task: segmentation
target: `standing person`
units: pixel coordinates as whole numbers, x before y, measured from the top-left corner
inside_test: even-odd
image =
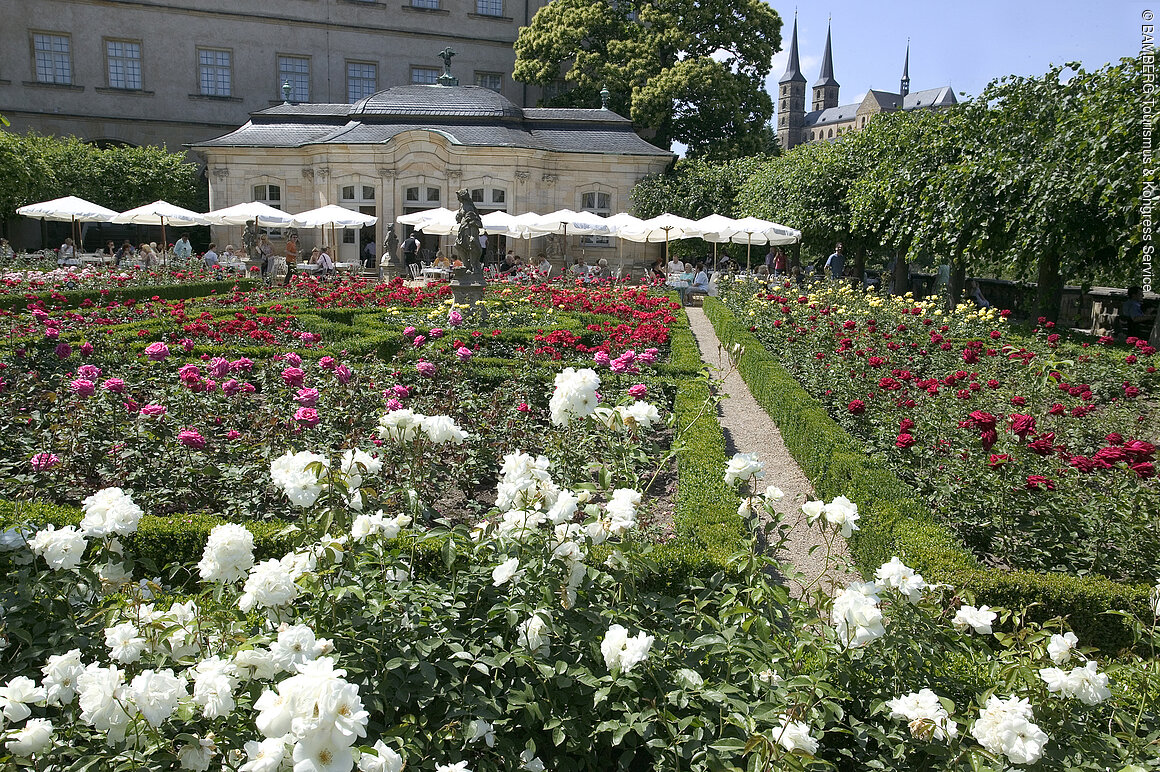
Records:
[[[374,240],[370,240],[365,245],[363,251],[363,264],[365,268],[372,269],[375,267],[376,253],[376,249]]]
[[[779,277],[785,274],[787,269],[787,258],[783,251],[777,247],[774,257],[773,274],[775,277]]]
[[[260,260],[261,270],[261,276],[266,277],[270,270],[270,263],[274,253],[273,247],[269,240],[267,235],[263,234],[260,237],[257,249],[257,253]]]
[[[188,236],[183,234],[176,242],[173,249],[174,256],[180,260],[188,262],[192,256],[192,248]]]
[[[1144,316],[1142,305],[1143,291],[1142,286],[1134,285],[1128,289],[1128,295],[1120,310],[1119,317],[1123,331],[1127,336],[1140,338],[1147,336],[1140,319]]]
[[[775,270],[775,266],[776,256],[774,248],[771,246],[765,257],[764,265],[767,269],[767,274],[773,274]]]
[[[831,280],[840,281],[844,274],[844,259],[843,244],[839,242],[835,247],[835,252],[828,257],[824,265],[823,271],[829,271]]]
[[[402,245],[404,261],[409,271],[411,264],[420,264],[419,253],[421,244],[417,236],[420,231],[416,230],[409,235]]]
[[[299,241],[296,233],[290,235],[285,246],[285,254],[287,265],[296,265],[298,259],[299,247]]]

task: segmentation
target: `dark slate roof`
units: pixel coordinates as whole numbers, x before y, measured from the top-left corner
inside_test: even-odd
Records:
[[[256,115],[281,115],[304,116],[346,116],[350,113],[351,105],[344,103],[340,104],[328,103],[282,103],[257,112]]]
[[[350,109],[350,115],[372,115],[399,116],[403,115],[480,117],[495,118],[511,117],[518,118],[521,114],[520,108],[497,92],[477,86],[408,85],[390,88],[359,100]]]
[[[805,115],[804,123],[805,127],[821,126],[853,120],[861,104],[849,104],[810,112]]]
[[[229,134],[190,146],[200,148],[231,147],[298,147],[327,144],[382,144],[407,131],[425,130],[439,133],[453,144],[468,146],[513,147],[560,152],[582,152],[633,155],[672,156],[671,152],[652,145],[634,133],[630,121],[608,110],[536,108],[522,110],[493,91],[477,87],[406,86],[390,89],[351,105],[280,105],[253,113],[249,122]]]
[[[522,112],[525,119],[531,121],[565,121],[569,122],[580,121],[589,122],[630,123],[630,120],[611,111],[602,109],[598,110],[570,108],[524,108]]]
[[[905,98],[903,109],[908,110],[919,108],[950,106],[959,103],[950,85],[939,88],[929,89],[908,94]]]

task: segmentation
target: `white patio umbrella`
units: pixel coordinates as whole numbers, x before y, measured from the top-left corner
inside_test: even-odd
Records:
[[[456,231],[457,224],[454,219],[457,212],[441,207],[403,215],[395,220],[403,225],[410,225],[422,231],[426,234],[439,235],[448,235]]]
[[[360,228],[372,225],[378,222],[378,217],[331,204],[294,215],[290,223],[291,227],[311,229],[321,229],[325,231],[325,227],[329,225],[332,230],[332,243],[337,241],[334,229],[338,227],[347,228]]]
[[[717,255],[717,244],[728,241],[736,230],[736,220],[714,213],[695,221],[704,231],[701,238],[713,244],[713,255],[715,264]]]
[[[493,211],[482,216],[484,231],[490,234],[503,235],[514,238],[525,238],[529,237],[527,225],[515,216],[502,211]]]
[[[753,244],[764,245],[784,245],[798,242],[801,238],[801,232],[773,222],[747,216],[736,221],[736,230],[728,240],[734,243],[742,243],[747,244],[747,270],[749,270],[751,261],[750,252]]]
[[[147,225],[160,226],[162,234],[162,251],[167,252],[168,244],[166,236],[166,225],[177,227],[185,227],[208,224],[206,216],[161,200],[154,202],[123,212],[114,217],[111,222],[121,224]]]
[[[703,233],[694,221],[668,213],[665,213],[643,221],[638,229],[627,229],[620,232],[620,237],[631,241],[645,243],[658,243],[663,240],[665,244],[664,258],[667,264],[668,243],[670,239],[682,239],[699,237]]]
[[[620,233],[623,231],[630,231],[638,229],[642,226],[644,221],[627,213],[619,213],[604,219],[605,223],[613,228],[612,235],[617,237],[618,264],[621,271],[623,271],[623,246],[621,242]]]
[[[26,205],[17,209],[17,214],[36,219],[71,223],[72,234],[78,249],[80,244],[77,222],[109,222],[119,213],[75,196],[67,196],[58,199]]]
[[[218,225],[245,225],[248,221],[253,220],[257,226],[278,227],[290,225],[294,216],[288,213],[259,202],[246,202],[206,213],[205,217],[209,224]]]
[[[535,235],[559,234],[567,236],[570,229],[573,235],[611,235],[616,228],[608,223],[608,219],[594,213],[586,211],[577,212],[569,209],[562,209],[539,217],[528,225],[528,229]]]

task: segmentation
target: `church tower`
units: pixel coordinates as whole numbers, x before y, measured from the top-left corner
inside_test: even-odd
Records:
[[[900,96],[904,98],[909,94],[910,80],[908,72],[909,58],[909,40],[908,40],[899,91]]]
[[[795,12],[795,16],[787,69],[779,81],[778,110],[778,126],[777,131],[780,148],[785,151],[803,142],[803,129],[805,113],[806,79],[801,73],[798,50],[797,16]]]
[[[831,36],[830,26],[828,24],[827,37],[820,75],[813,87],[813,101],[812,110],[817,111],[838,106],[839,92],[840,87],[834,76],[833,70]]]

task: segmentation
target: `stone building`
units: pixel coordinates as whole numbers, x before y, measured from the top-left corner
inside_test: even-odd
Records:
[[[191,146],[206,157],[212,210],[256,199],[293,213],[333,203],[380,217],[374,230],[339,232],[340,260],[353,260],[367,241],[382,245],[387,225],[403,214],[441,206],[456,210],[455,191],[466,188],[482,212],[502,210],[514,215],[530,211],[545,213],[564,208],[610,214],[629,209],[631,188],[643,177],[662,171],[673,159],[673,153],[649,144],[634,132],[630,121],[606,109],[521,108],[499,93],[477,86],[421,85],[392,87],[352,103],[281,104],[253,113],[247,123],[229,134]],[[543,239],[506,245],[497,237],[489,245],[489,253],[509,246],[526,257],[538,252],[566,250],[569,257],[583,256],[590,262],[605,256],[613,267],[623,255],[626,266],[657,255],[658,245],[621,243],[614,239],[568,237],[567,244],[549,244]],[[240,228],[218,228],[214,233],[217,243],[240,240]],[[330,239],[329,234],[302,232],[302,241],[308,246]],[[427,249],[439,249],[438,239],[428,238]],[[401,240],[407,228],[395,230]]]
[[[861,129],[874,114],[891,110],[941,109],[958,103],[952,88],[947,86],[910,93],[909,62],[909,43],[907,47],[898,93],[871,89],[859,104],[838,105],[840,84],[835,79],[832,51],[831,30],[827,29],[827,38],[819,78],[813,85],[810,109],[806,110],[806,79],[801,72],[798,50],[797,21],[795,17],[787,68],[779,81],[777,130],[780,146],[787,150],[804,143],[835,139],[846,133]]]
[[[283,85],[288,83],[291,102],[352,103],[390,86],[435,82],[441,70],[436,53],[449,45],[458,53],[457,65],[468,72],[468,82],[492,89],[518,105],[532,105],[541,97],[538,89],[512,81],[513,41],[545,0],[184,0],[4,0],[0,26],[0,109],[17,131],[33,128],[45,134],[74,135],[94,142],[167,145],[173,149],[219,135],[245,122],[250,113],[283,102]]]

